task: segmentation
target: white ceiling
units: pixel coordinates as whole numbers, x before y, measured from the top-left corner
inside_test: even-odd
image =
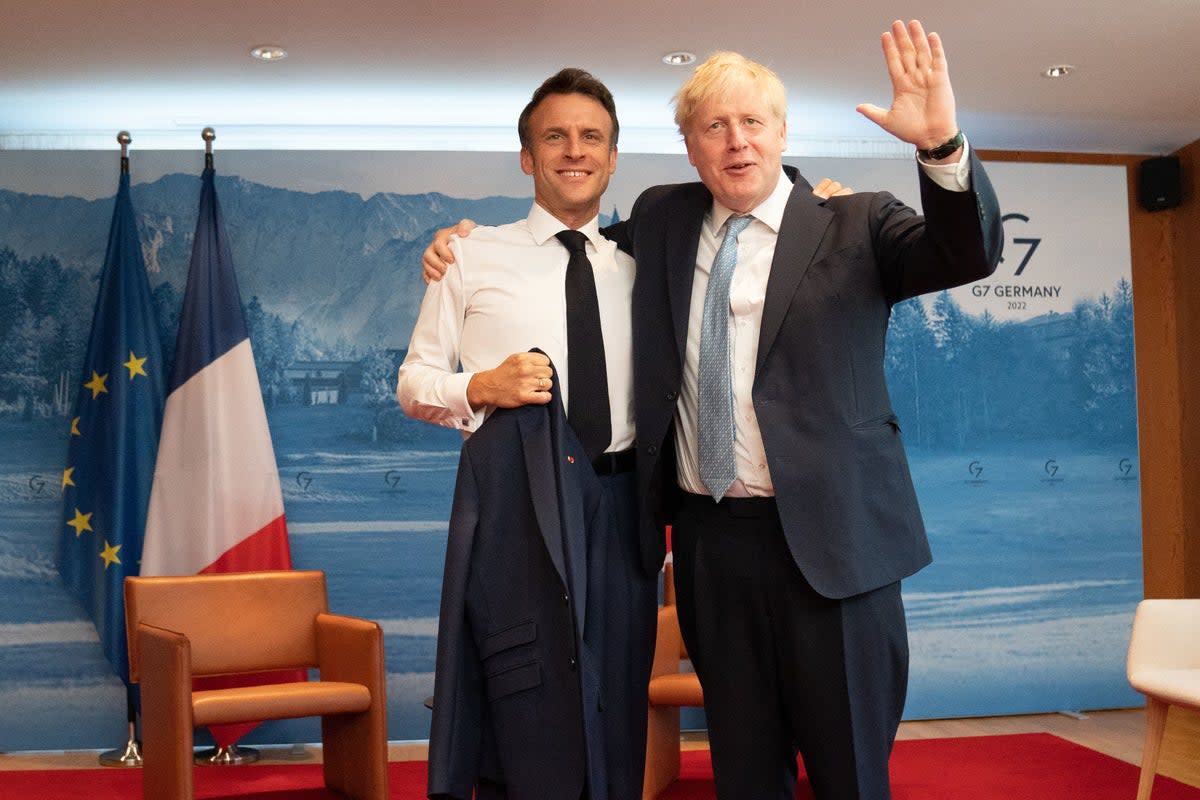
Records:
[[[920,18],[945,41],[962,126],[976,147],[1024,150],[1164,154],[1200,138],[1200,0],[948,2],[944,0],[817,2],[796,0],[610,0],[573,5],[522,0],[490,3],[479,0],[233,0],[132,2],[113,0],[0,0],[0,149],[116,148],[115,132],[127,128],[142,149],[193,148],[206,124],[217,129],[217,146],[232,149],[516,149],[515,118],[535,85],[563,65],[584,66],[608,84],[617,99],[624,152],[677,152],[669,101],[688,69],[662,65],[661,54],[682,48],[704,56],[717,49],[735,49],[776,69],[789,88],[790,152],[797,155],[907,154],[853,110],[859,101],[886,105],[891,96],[878,39],[896,13]],[[279,63],[254,62],[247,54],[252,44],[283,44],[291,55]],[[1078,71],[1060,81],[1040,77],[1043,67],[1071,63]]]

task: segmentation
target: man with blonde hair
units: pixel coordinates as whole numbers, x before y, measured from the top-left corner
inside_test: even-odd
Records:
[[[664,527],[671,523],[679,622],[703,688],[717,793],[721,800],[782,800],[793,797],[799,753],[817,800],[889,799],[888,760],[907,694],[908,647],[899,581],[930,563],[930,551],[884,378],[884,344],[891,307],[901,300],[978,280],[995,270],[1002,244],[999,209],[984,170],[959,131],[942,42],[916,22],[896,22],[881,40],[895,95],[890,110],[863,104],[857,110],[917,150],[924,218],[883,191],[820,200],[780,158],[787,144],[784,87],[771,70],[733,53],[719,53],[700,66],[676,96],[676,120],[701,183],[649,188],[635,203],[626,228],[638,269],[633,293],[634,377],[638,485],[648,526],[640,539],[648,562],[661,557]]]

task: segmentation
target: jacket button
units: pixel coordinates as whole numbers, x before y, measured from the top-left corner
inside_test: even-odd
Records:
[[[564,603],[565,604],[569,604],[570,601],[569,594],[565,593],[562,595],[562,599]]]
[[[652,444],[647,446],[647,453],[652,456],[657,453],[657,446]]]
[[[676,400],[678,396],[677,392],[673,391],[669,391],[665,396],[666,401],[672,402]]]
[[[571,670],[574,671],[576,670],[577,662],[575,658],[571,657],[569,660],[569,665]]]

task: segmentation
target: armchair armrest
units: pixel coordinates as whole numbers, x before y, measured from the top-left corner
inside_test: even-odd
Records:
[[[315,619],[318,666],[322,679],[362,684],[368,687],[374,696],[383,699],[384,654],[382,629],[376,622],[343,615],[320,613]]]
[[[148,742],[186,742],[189,749],[191,745],[193,722],[191,695],[192,691],[191,647],[188,638],[181,633],[139,622],[135,634],[138,638],[139,654],[139,674],[143,708],[154,709],[154,713],[143,716],[143,733]],[[190,781],[190,771],[186,777]]]

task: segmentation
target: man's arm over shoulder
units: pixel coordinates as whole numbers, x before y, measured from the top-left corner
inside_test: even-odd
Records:
[[[431,282],[427,287],[410,341],[407,355],[398,372],[396,395],[403,411],[411,417],[452,428],[473,430],[483,423],[483,414],[472,409],[467,398],[467,387],[472,376],[458,371],[463,321],[465,317],[465,287],[462,268],[455,266],[447,272],[444,280]],[[461,266],[461,253],[456,253],[456,263]]]

